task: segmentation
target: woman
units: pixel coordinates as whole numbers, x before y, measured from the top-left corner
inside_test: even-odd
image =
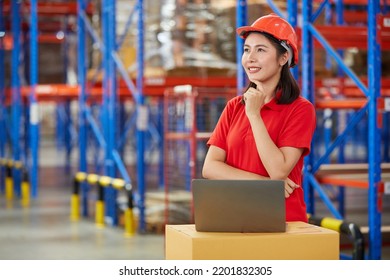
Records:
[[[252,25],[238,28],[237,32],[245,41],[242,62],[250,83],[242,96],[238,96],[229,101],[221,115],[213,133],[208,142],[209,148],[205,160],[202,172],[203,177],[210,179],[256,179],[260,180],[275,179],[285,181],[286,212],[286,221],[302,221],[307,222],[306,207],[301,186],[302,178],[303,159],[310,151],[310,146],[315,127],[315,113],[314,106],[300,95],[300,90],[289,69],[298,63],[297,37],[295,31],[287,21],[274,14],[269,14],[258,19]]]

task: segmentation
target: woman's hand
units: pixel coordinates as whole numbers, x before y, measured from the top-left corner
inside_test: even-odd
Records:
[[[245,107],[247,117],[252,116],[256,116],[260,115],[260,110],[263,105],[264,105],[266,97],[263,87],[259,82],[255,81],[252,83],[256,84],[256,88],[252,87],[248,88],[248,90],[243,94],[243,98],[245,102]]]
[[[300,188],[300,186],[293,182],[291,179],[287,178],[285,181],[285,198],[291,197],[290,196],[294,191],[295,189]]]

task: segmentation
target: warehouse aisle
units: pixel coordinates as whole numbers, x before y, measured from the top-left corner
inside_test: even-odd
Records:
[[[38,199],[32,202],[30,208],[22,208],[17,200],[11,202],[5,201],[4,196],[0,196],[0,259],[7,259],[20,260],[24,259],[73,260],[159,260],[164,259],[164,234],[137,234],[133,237],[125,238],[123,228],[115,227],[97,228],[94,223],[93,218],[89,219],[83,218],[76,222],[71,222],[69,218],[71,185],[66,181],[70,180],[63,175],[64,172],[62,168],[51,167],[53,168],[41,168],[41,185]]]

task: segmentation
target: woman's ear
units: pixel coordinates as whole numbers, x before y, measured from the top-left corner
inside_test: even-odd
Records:
[[[282,68],[286,63],[288,63],[289,58],[289,54],[290,53],[286,52],[280,57],[279,63]]]

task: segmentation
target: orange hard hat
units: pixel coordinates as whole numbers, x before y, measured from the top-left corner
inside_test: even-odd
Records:
[[[250,32],[262,32],[267,33],[271,35],[280,41],[284,47],[286,43],[292,49],[293,55],[293,60],[290,66],[291,67],[298,63],[298,41],[296,33],[293,27],[284,19],[273,13],[263,16],[259,18],[250,26],[245,26],[237,28],[237,33],[240,37],[245,39]],[[285,42],[284,45],[282,42]]]

